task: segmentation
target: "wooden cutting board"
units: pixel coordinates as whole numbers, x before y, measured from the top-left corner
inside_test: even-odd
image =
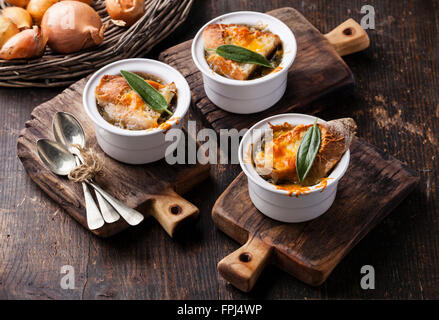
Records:
[[[291,112],[316,113],[314,112],[322,111],[308,104],[314,100],[333,91],[352,85],[355,81],[352,72],[340,56],[363,50],[369,46],[369,39],[366,32],[351,18],[324,36],[308,21],[299,12],[292,8],[280,8],[267,13],[279,19],[289,26],[295,35],[298,49],[296,58],[289,72],[286,93],[277,104],[266,111],[254,114],[241,115],[230,113],[216,107],[207,97],[204,90],[201,74],[193,62],[191,54],[191,40],[170,48],[160,54],[159,59],[179,70],[187,79],[192,91],[192,102],[204,122],[214,128],[218,133],[220,129],[229,128],[235,128],[239,130],[243,128],[249,128],[253,123],[272,115]]]
[[[83,125],[87,139],[87,146],[97,152],[104,161],[104,176],[95,178],[97,182],[109,193],[129,206],[136,209],[145,215],[151,215],[156,218],[170,236],[173,236],[177,229],[188,221],[198,217],[198,208],[180,196],[208,177],[209,171],[209,165],[168,165],[164,160],[145,165],[131,165],[123,164],[105,155],[97,144],[92,121],[86,115],[82,105],[82,93],[87,79],[82,79],[51,100],[35,108],[31,114],[31,118],[20,133],[17,146],[18,150],[18,155],[25,169],[34,182],[38,184],[50,197],[62,207],[76,220],[87,229],[84,198],[81,184],[72,182],[64,177],[57,176],[47,169],[40,160],[36,148],[36,140],[43,138],[55,140],[52,131],[52,123],[53,115],[58,111],[66,111],[72,113]],[[108,224],[92,232],[101,237],[108,237],[130,227],[121,217],[116,223]]]
[[[250,291],[261,272],[268,263],[272,263],[310,285],[319,285],[324,282],[331,272],[342,259],[370,230],[388,214],[414,189],[419,180],[417,174],[395,159],[362,140],[355,138],[350,149],[351,153],[350,165],[345,175],[339,183],[336,199],[330,210],[318,218],[309,222],[288,224],[275,221],[261,214],[253,205],[248,194],[247,178],[242,172],[224,192],[215,204],[212,213],[216,226],[243,246],[219,262],[218,269],[221,275],[235,286],[244,291]]]

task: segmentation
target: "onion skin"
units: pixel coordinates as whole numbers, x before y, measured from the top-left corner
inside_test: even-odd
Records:
[[[45,14],[41,25],[43,34],[48,37],[48,44],[51,49],[57,52],[66,54],[79,51],[102,43],[105,29],[103,25],[100,17],[96,11],[87,4],[77,1],[62,1],[52,6]]]
[[[8,18],[4,17],[0,17],[0,48],[1,48],[3,44],[7,42],[10,38],[19,33],[19,30],[17,26]]]
[[[26,7],[29,2],[29,0],[6,0],[7,3],[14,6],[22,7],[22,8]]]
[[[31,28],[32,24],[32,20],[31,16],[28,11],[20,7],[7,7],[2,10],[2,16],[8,18],[21,30]]]
[[[145,9],[145,0],[106,0],[105,2],[107,11],[109,15],[115,24],[121,26],[130,26],[134,24],[139,18],[143,16]]]
[[[44,52],[47,40],[40,31],[38,27],[34,25],[33,29],[28,29],[24,30],[10,38],[2,47],[0,51],[0,58],[5,60],[18,59],[24,59],[36,57],[41,56]]]
[[[30,1],[27,6],[26,10],[30,13],[35,24],[40,25],[40,24],[45,12],[53,5],[59,1],[57,0],[30,0]]]

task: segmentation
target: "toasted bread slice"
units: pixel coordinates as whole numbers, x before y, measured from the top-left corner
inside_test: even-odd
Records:
[[[258,53],[267,58],[272,54],[281,43],[280,37],[272,33],[261,31],[255,28],[234,24],[211,24],[205,28],[203,32],[204,44],[206,49],[214,49],[221,45],[227,44],[231,44],[243,47]],[[223,58],[214,52],[208,50],[206,60],[215,72],[232,79],[241,80],[247,80],[251,74],[259,65],[242,63]]]
[[[119,127],[132,130],[143,130],[157,127],[161,112],[155,110],[145,103],[139,95],[131,88],[123,77],[119,75],[104,75],[95,90],[95,93],[98,104],[102,109],[102,114],[105,120]],[[172,100],[176,93],[176,88],[174,83],[167,85],[163,85],[153,81],[147,81],[162,94],[168,103]]]
[[[254,160],[257,171],[277,184],[284,183],[290,183],[297,184],[299,182],[296,170],[296,158],[298,149],[301,141],[306,132],[311,125],[298,125],[289,130],[281,131],[280,135],[275,134],[273,140],[267,143],[265,150],[258,151],[254,156]],[[333,120],[323,124],[318,124],[321,134],[321,144],[315,160],[307,177],[301,184],[307,186],[316,184],[330,172],[340,160],[342,156],[349,148],[356,130],[356,125],[353,119],[349,118],[342,118],[344,119]],[[271,172],[267,174],[266,167],[268,163],[272,164],[272,168]]]

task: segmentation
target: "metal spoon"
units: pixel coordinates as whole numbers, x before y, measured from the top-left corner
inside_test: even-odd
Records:
[[[62,146],[62,145],[47,139],[42,139],[37,142],[37,149],[41,160],[50,170],[59,175],[68,175],[70,171],[76,167],[75,157]],[[83,188],[86,208],[87,223],[90,230],[98,229],[104,225],[104,221],[98,208],[85,183],[82,183]]]
[[[56,174],[65,175],[75,168],[76,164],[74,155],[67,150],[63,145],[57,142],[46,139],[42,139],[37,142],[38,152],[43,163]],[[126,221],[130,225],[134,226],[143,221],[144,217],[141,213],[127,206],[113,197],[93,182],[88,180],[84,181],[95,188],[117,211]]]
[[[52,125],[54,134],[56,141],[62,144],[83,163],[85,163],[78,149],[73,145],[78,145],[82,148],[84,148],[86,143],[85,133],[80,123],[72,114],[64,112],[57,112],[53,119]],[[108,223],[112,223],[119,220],[120,216],[109,203],[100,193],[99,191],[95,189],[96,197],[104,220]]]

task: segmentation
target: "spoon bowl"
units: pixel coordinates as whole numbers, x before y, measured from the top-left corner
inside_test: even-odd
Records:
[[[78,145],[82,148],[84,148],[86,143],[85,133],[82,126],[76,118],[72,114],[65,112],[57,112],[54,117],[52,125],[55,138],[59,142],[68,148],[72,153],[72,148],[74,148],[74,145]]]
[[[37,141],[37,147],[38,153],[42,161],[50,170],[56,174],[64,176],[68,175],[76,166],[75,158],[69,151],[60,144],[56,142],[52,141],[48,139],[41,139]]]

